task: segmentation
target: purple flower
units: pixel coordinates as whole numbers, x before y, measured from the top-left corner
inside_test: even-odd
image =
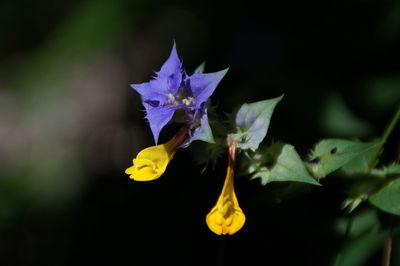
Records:
[[[197,139],[209,142],[213,142],[213,137],[208,122],[206,102],[212,94],[219,83],[226,73],[228,69],[213,73],[201,73],[201,70],[189,76],[183,68],[182,63],[178,56],[175,43],[174,44],[170,56],[153,79],[148,82],[137,84],[131,84],[131,87],[137,91],[142,97],[143,104],[146,111],[146,118],[149,122],[155,142],[157,143],[160,132],[164,126],[171,122],[181,122],[190,125],[189,136],[182,145],[184,147],[188,146],[192,141]]]

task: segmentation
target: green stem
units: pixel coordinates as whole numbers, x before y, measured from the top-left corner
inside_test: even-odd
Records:
[[[385,129],[383,134],[382,136],[382,140],[386,142],[386,141],[390,135],[398,121],[399,121],[400,117],[400,104],[396,112]]]
[[[396,125],[397,123],[400,119],[400,105],[399,105],[396,112],[395,113],[388,124],[387,125],[383,133],[381,138],[383,142],[384,143],[386,142]],[[375,156],[373,156],[373,160],[369,161],[372,162],[371,167],[371,168],[375,167],[378,163],[379,162],[379,158],[383,149],[384,144],[383,144],[382,144],[381,148],[376,152]]]
[[[383,251],[382,264],[380,265],[385,266],[390,266],[392,250],[392,243],[393,233],[392,228],[388,237],[384,244]],[[382,139],[386,141],[390,134],[393,130],[396,124],[400,118],[400,105],[396,113],[386,128],[383,134]],[[400,150],[398,150],[396,155],[395,158],[396,163],[399,163],[398,158],[400,158]]]

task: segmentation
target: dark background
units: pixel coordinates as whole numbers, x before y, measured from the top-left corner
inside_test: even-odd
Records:
[[[240,205],[247,217],[245,226],[234,236],[216,236],[205,225],[205,216],[216,202],[225,176],[226,158],[219,158],[216,168],[201,173],[202,167],[193,161],[191,148],[180,151],[169,165],[166,173],[157,181],[141,183],[130,180],[124,172],[138,151],[153,144],[150,130],[144,119],[139,95],[130,88],[128,84],[148,81],[167,58],[174,40],[189,72],[206,60],[206,73],[231,68],[211,98],[221,116],[243,103],[286,95],[274,112],[266,141],[280,140],[294,145],[304,159],[315,142],[324,137],[342,137],[365,140],[380,135],[400,99],[399,55],[400,33],[400,0],[309,1],[240,1],[102,1],[6,1],[0,4],[0,265],[331,265],[344,243],[334,226],[347,214],[339,208],[345,196],[335,181],[323,180],[322,187],[297,186],[291,183],[260,185],[258,180],[238,177],[235,186]],[[388,141],[383,159],[384,163],[393,159],[399,133]],[[364,265],[378,265],[381,257],[380,247],[376,246],[368,255]],[[360,209],[369,209],[365,202]],[[398,258],[393,265],[400,265]]]

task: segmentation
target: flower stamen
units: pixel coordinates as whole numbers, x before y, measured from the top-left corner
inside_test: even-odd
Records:
[[[184,98],[182,101],[182,103],[186,105],[187,106],[192,106],[194,103],[194,98],[192,97],[187,97],[189,98]]]

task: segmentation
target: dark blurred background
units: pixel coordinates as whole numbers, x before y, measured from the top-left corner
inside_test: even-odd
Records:
[[[339,207],[344,197],[335,185],[324,180],[321,187],[303,186],[306,193],[294,194],[296,184],[288,183],[260,186],[259,181],[240,177],[236,182],[236,192],[247,220],[243,229],[233,236],[215,236],[205,225],[205,216],[217,200],[225,175],[226,159],[222,157],[215,168],[201,173],[202,167],[195,164],[189,148],[178,153],[161,179],[147,183],[134,182],[123,173],[139,150],[153,144],[152,136],[144,116],[139,95],[130,88],[128,84],[146,82],[168,57],[174,41],[189,73],[205,60],[207,73],[231,67],[212,97],[212,102],[220,113],[231,111],[240,104],[285,95],[274,113],[266,141],[280,140],[294,145],[304,159],[313,144],[323,137],[341,137],[365,140],[380,135],[400,99],[400,0],[280,1],[241,1],[150,1],[146,0],[84,1],[16,1],[2,0],[0,6],[0,265],[325,265],[332,265],[343,244],[340,234],[340,223],[347,216]],[[358,265],[378,265],[381,257],[380,241],[366,252]],[[393,160],[399,135],[397,131],[386,146],[384,161]],[[395,257],[392,265],[400,265],[400,258]],[[369,211],[366,202],[360,210]],[[375,217],[366,220],[374,222]]]

